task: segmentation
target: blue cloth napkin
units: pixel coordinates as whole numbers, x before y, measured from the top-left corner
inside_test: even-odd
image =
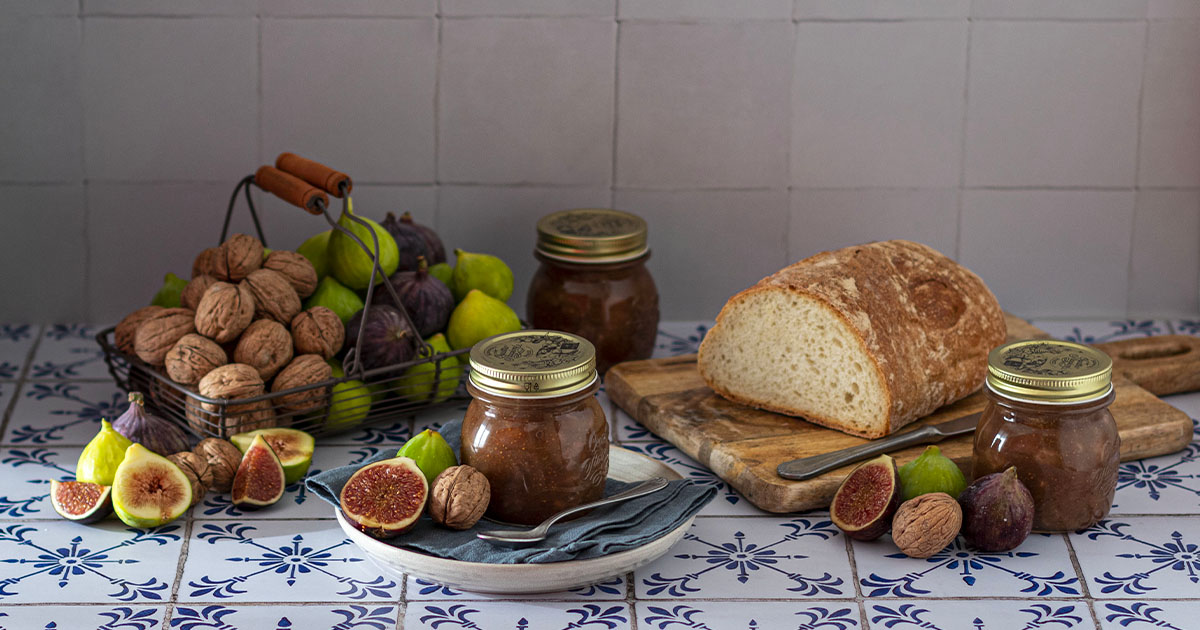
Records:
[[[675,480],[658,492],[596,510],[570,521],[553,526],[547,539],[536,545],[520,549],[504,549],[476,538],[475,531],[487,529],[512,529],[507,525],[500,525],[484,519],[468,530],[457,531],[435,526],[426,514],[409,533],[384,541],[398,547],[421,551],[440,557],[465,561],[505,564],[554,562],[598,557],[637,547],[661,537],[680,526],[708,503],[716,493],[715,487],[700,487],[686,480]],[[305,480],[308,489],[337,508],[341,489],[354,472],[367,464],[394,457],[396,451],[388,449],[365,462],[322,472]],[[461,420],[446,423],[440,431],[457,455],[459,449]],[[616,481],[610,478],[606,483],[604,496],[609,496],[636,484]]]

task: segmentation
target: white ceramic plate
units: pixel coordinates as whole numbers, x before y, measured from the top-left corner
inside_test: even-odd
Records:
[[[537,564],[497,564],[468,562],[442,558],[393,546],[362,533],[348,523],[339,509],[335,509],[338,523],[350,540],[378,565],[396,575],[407,574],[437,582],[461,590],[485,593],[537,593],[561,591],[596,583],[631,571],[661,556],[683,536],[693,522],[693,517],[662,537],[639,547],[596,558]],[[661,462],[610,444],[610,478],[625,482],[635,482],[659,476],[672,480],[683,479],[679,474]]]

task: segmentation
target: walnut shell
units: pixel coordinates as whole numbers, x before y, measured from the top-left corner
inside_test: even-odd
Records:
[[[913,558],[927,558],[942,550],[955,539],[961,529],[962,521],[962,511],[956,499],[945,493],[938,492],[920,495],[901,504],[893,518],[892,529],[892,538],[902,552]]]
[[[118,350],[126,355],[133,355],[135,335],[139,326],[146,320],[165,309],[161,306],[151,305],[136,310],[129,314],[118,323],[114,332],[114,341]]]
[[[319,354],[304,354],[294,358],[276,377],[271,388],[272,393],[299,387],[317,384],[332,379],[333,375],[332,368]],[[314,388],[274,398],[276,405],[284,409],[298,413],[317,409],[328,403],[329,387]]]
[[[221,344],[234,340],[241,334],[254,318],[255,302],[252,294],[246,285],[215,282],[205,292],[196,311],[195,326],[197,331]]]
[[[221,245],[212,259],[211,270],[210,274],[221,280],[232,282],[237,282],[245,278],[252,272],[261,268],[263,260],[263,246],[257,238],[243,234],[234,234]]]
[[[490,501],[490,484],[486,477],[476,469],[468,465],[449,467],[435,478],[430,493],[430,513],[434,522],[452,529],[465,530],[477,523],[486,510]]]
[[[299,313],[291,322],[292,339],[297,354],[317,354],[326,359],[332,358],[343,347],[345,336],[345,328],[339,316],[330,309],[322,306],[316,306]]]
[[[253,322],[243,333],[238,342],[233,356],[235,362],[250,365],[256,369],[261,379],[265,382],[269,380],[293,358],[292,337],[284,325],[269,319],[261,319]]]
[[[162,366],[168,351],[185,335],[195,331],[194,311],[183,308],[167,308],[152,315],[141,323],[134,336],[134,350],[138,357],[151,365]]]
[[[203,439],[192,451],[202,457],[208,462],[212,480],[208,487],[213,491],[222,493],[229,492],[232,486],[232,482],[242,458],[241,452],[231,443],[222,439],[214,438]]]
[[[165,356],[165,365],[168,376],[177,383],[192,385],[198,383],[203,377],[214,369],[228,363],[228,358],[224,350],[214,341],[196,333],[190,333],[182,337]]]
[[[192,489],[192,499],[190,505],[194,506],[201,501],[207,492],[212,479],[208,463],[205,459],[190,451],[183,451],[166,457],[178,466],[181,471],[189,479]],[[207,482],[202,475],[207,475]],[[197,466],[201,472],[198,472]]]
[[[272,319],[286,326],[301,310],[301,303],[298,295],[286,277],[279,272],[267,269],[259,269],[250,273],[241,285],[247,286],[253,296],[257,306],[256,316]]]
[[[223,415],[219,404],[201,402],[199,410],[189,409],[189,421],[197,422],[225,435],[274,426],[274,414],[266,400],[252,403],[224,405]],[[253,366],[238,363],[232,363],[210,371],[199,383],[199,394],[211,398],[233,400],[255,397],[265,393],[264,383]]]
[[[191,278],[196,278],[202,275],[214,276],[214,261],[220,249],[216,247],[205,249],[198,254],[194,260],[191,274]]]
[[[315,269],[311,262],[304,256],[292,251],[279,250],[271,252],[263,263],[262,267],[279,273],[287,279],[300,298],[309,297],[315,290],[318,283],[318,277]]]
[[[210,286],[218,281],[216,277],[206,274],[201,274],[193,278],[185,287],[181,293],[180,300],[183,307],[197,310],[200,302],[205,292]]]

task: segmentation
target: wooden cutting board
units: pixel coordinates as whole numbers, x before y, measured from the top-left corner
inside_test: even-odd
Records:
[[[780,414],[755,409],[723,399],[707,387],[697,371],[696,354],[676,357],[623,363],[611,368],[606,377],[606,394],[637,421],[706,466],[764,511],[785,513],[826,507],[845,475],[854,467],[849,465],[808,481],[789,481],[776,476],[776,468],[781,462],[858,445],[866,440]],[[1110,408],[1119,428],[1123,462],[1182,450],[1192,439],[1191,419],[1129,378],[1133,378],[1163,394],[1200,389],[1200,338],[1171,337],[1171,341],[1155,338],[1099,345],[1114,356],[1115,401]],[[982,410],[986,400],[979,391],[920,420],[910,426],[948,421]],[[940,449],[969,474],[973,437],[969,434],[941,441]],[[1008,316],[1009,340],[1050,337],[1046,333],[1018,318]],[[892,453],[900,466],[921,454],[924,445]]]

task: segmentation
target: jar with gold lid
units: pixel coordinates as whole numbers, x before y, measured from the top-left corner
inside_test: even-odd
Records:
[[[612,209],[578,209],[556,212],[542,218],[537,225],[538,236],[535,256],[541,263],[531,282],[527,298],[527,316],[534,327],[571,332],[590,340],[596,349],[598,370],[603,374],[612,365],[623,361],[649,358],[653,351],[659,317],[657,288],[646,266],[649,256],[646,221],[635,215]]]
[[[975,432],[972,474],[976,478],[1014,466],[1034,500],[1033,530],[1048,532],[1072,531],[1089,527],[1105,517],[1112,505],[1118,473],[1120,441],[1116,424],[1108,408],[1114,398],[1111,381],[1112,359],[1100,350],[1070,342],[1051,340],[1028,340],[1003,345],[989,352],[986,391],[988,402]]]
[[[594,347],[585,339],[568,333],[544,330],[526,330],[494,336],[475,344],[470,351],[470,375],[467,388],[472,397],[462,424],[461,460],[484,474],[491,484],[491,500],[486,514],[490,519],[531,526],[562,510],[602,498],[609,463],[608,426],[603,409],[594,395],[599,385]]]

